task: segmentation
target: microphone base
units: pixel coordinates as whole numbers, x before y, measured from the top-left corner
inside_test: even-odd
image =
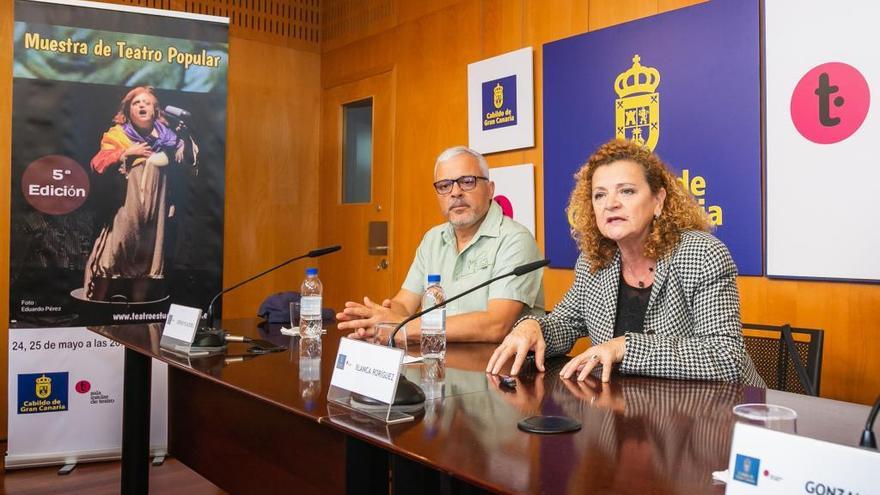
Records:
[[[424,392],[418,385],[409,380],[403,375],[399,379],[392,407],[397,408],[416,409],[421,408],[426,399]],[[360,405],[370,407],[387,407],[387,404],[359,394],[352,394],[351,401]]]
[[[865,430],[862,434],[860,442],[860,447],[876,450],[878,449],[875,436],[872,430]]]
[[[526,418],[520,421],[516,426],[521,430],[529,433],[550,434],[564,433],[577,431],[581,429],[582,424],[573,418],[566,416],[554,416],[540,415]]]
[[[394,404],[395,406],[402,405],[412,405],[425,403],[426,397],[421,387],[409,380],[405,376],[401,376],[399,380],[395,395]]]
[[[227,348],[225,337],[225,331],[220,328],[199,327],[196,332],[190,349],[193,351],[224,352]]]

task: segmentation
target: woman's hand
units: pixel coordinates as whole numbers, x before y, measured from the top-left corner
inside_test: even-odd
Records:
[[[539,322],[532,319],[526,319],[515,326],[493,353],[486,368],[486,373],[498,374],[506,362],[513,356],[515,357],[510,373],[512,375],[517,375],[520,370],[528,352],[534,350],[535,358],[535,363],[539,371],[544,372],[544,356],[546,345]]]
[[[136,143],[124,150],[120,157],[120,161],[124,162],[130,157],[134,157],[141,156],[146,157],[153,153],[152,152],[148,144],[144,143]]]
[[[571,359],[560,371],[560,376],[565,379],[570,378],[576,371],[579,372],[577,376],[577,381],[583,381],[597,365],[602,364],[602,382],[608,382],[610,377],[613,364],[623,361],[626,350],[625,337],[621,336],[610,340],[602,344],[590,347],[585,351]]]

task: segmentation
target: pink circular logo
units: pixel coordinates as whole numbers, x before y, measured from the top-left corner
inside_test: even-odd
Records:
[[[87,393],[90,389],[91,387],[90,383],[86,380],[81,380],[76,383],[75,388],[76,391],[81,394]]]
[[[821,144],[829,144],[841,141],[849,137],[862,125],[867,114],[870,102],[870,93],[868,85],[862,74],[852,66],[841,62],[828,62],[815,67],[805,74],[796,85],[791,98],[791,118],[798,132],[810,141]]]
[[[513,207],[511,202],[506,196],[502,195],[497,195],[493,198],[499,205],[501,207],[503,215],[510,218],[513,218]]]

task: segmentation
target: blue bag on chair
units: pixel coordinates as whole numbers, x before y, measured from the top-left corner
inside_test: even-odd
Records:
[[[258,316],[265,319],[270,323],[290,324],[291,320],[291,303],[295,303],[293,309],[298,320],[300,295],[299,292],[287,291],[273,294],[266,298],[261,304],[258,310]],[[322,319],[324,323],[331,323],[335,322],[335,312],[330,308],[322,307]]]

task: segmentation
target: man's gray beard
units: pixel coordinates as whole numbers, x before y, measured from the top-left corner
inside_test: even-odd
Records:
[[[455,221],[457,222],[450,221],[454,228],[465,228],[469,227],[473,224],[468,222]]]
[[[449,219],[449,223],[453,225],[453,227],[460,228],[464,228],[472,226],[479,223],[486,217],[488,213],[488,208],[485,213],[481,216],[477,216],[475,213],[467,220],[459,218],[459,219],[454,221],[451,219]]]

